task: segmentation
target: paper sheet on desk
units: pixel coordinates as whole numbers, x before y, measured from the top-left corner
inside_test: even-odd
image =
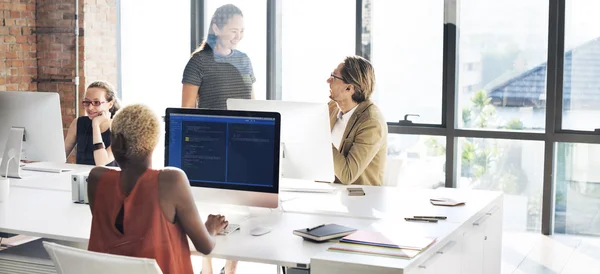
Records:
[[[385,233],[362,230],[358,230],[358,231],[341,239],[340,242],[372,246],[376,246],[401,249],[420,250],[425,249],[435,242],[437,238],[411,235],[391,233]]]
[[[393,248],[373,246],[356,244],[342,243],[338,243],[327,250],[331,251],[358,254],[367,255],[382,256],[398,258],[412,258],[421,252],[416,250]]]

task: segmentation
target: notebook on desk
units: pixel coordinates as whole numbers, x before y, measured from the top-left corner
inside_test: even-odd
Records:
[[[390,234],[384,234],[377,232],[359,230],[352,234],[341,239],[340,242],[343,243],[357,244],[375,246],[392,248],[396,248],[416,250],[423,250],[432,244],[436,239],[434,238],[424,237],[413,235],[408,235],[400,233]]]
[[[407,249],[394,248],[375,246],[356,244],[352,244],[340,242],[336,244],[327,250],[332,251],[368,255],[384,256],[388,257],[399,258],[412,258],[421,252],[420,251]]]
[[[312,241],[321,242],[329,240],[346,236],[356,231],[356,229],[335,224],[327,224],[311,228],[306,228],[295,230],[294,229],[293,234],[304,238]]]

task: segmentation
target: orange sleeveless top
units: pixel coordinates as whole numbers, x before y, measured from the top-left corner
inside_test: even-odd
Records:
[[[180,225],[176,221],[174,224],[165,218],[159,203],[158,178],[160,171],[148,169],[140,177],[129,195],[124,194],[119,183],[120,171],[108,170],[100,177],[93,202],[92,223],[88,249],[91,251],[136,257],[151,258],[156,260],[164,274],[193,273],[187,236]],[[123,234],[116,228],[115,223],[122,206],[123,210]]]

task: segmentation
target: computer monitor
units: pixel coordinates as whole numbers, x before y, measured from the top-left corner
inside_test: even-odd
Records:
[[[24,129],[24,136],[21,151],[16,151],[16,159],[32,161],[58,162],[62,163],[66,162],[62,119],[59,95],[53,92],[26,92],[0,92],[0,153],[3,159],[0,165],[2,175],[4,175],[7,161],[8,151],[5,151],[8,137],[14,127]],[[18,160],[16,161],[11,161],[9,170],[18,171]],[[18,177],[21,175],[12,173],[8,175],[11,177]],[[16,164],[16,168],[11,168]]]
[[[165,166],[178,167],[186,173],[192,187],[192,192],[196,201],[255,207],[277,208],[280,173],[280,131],[281,119],[279,113],[176,108],[167,108],[165,118]]]
[[[314,103],[272,100],[258,100],[228,99],[227,104],[229,110],[264,111],[277,112],[281,114],[282,123],[281,132],[281,138],[283,151],[282,178],[299,179],[323,182],[333,182],[335,178],[333,159],[330,123],[328,106],[324,103]]]

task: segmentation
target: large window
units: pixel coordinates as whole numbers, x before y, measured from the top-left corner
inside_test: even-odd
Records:
[[[441,124],[442,113],[443,39],[444,0],[427,1],[387,0],[372,0],[370,8],[362,12],[371,12],[370,28],[364,30],[370,31],[371,43],[371,60],[376,72],[376,87],[373,99],[383,112],[388,121],[395,122],[402,120],[405,114],[416,114],[421,117],[410,117],[413,122],[420,123]]]
[[[600,235],[600,157],[600,145],[596,144],[587,144],[559,143],[557,151],[557,162],[556,167],[557,171],[555,183],[555,226],[554,231],[557,233],[580,234],[585,235]]]
[[[266,8],[266,0],[239,0],[235,1],[225,0],[206,0],[205,23],[205,37],[208,32],[212,16],[217,8],[226,4],[231,4],[235,5],[242,10],[245,25],[244,36],[238,45],[237,49],[248,55],[252,63],[254,73],[256,80],[253,87],[254,91],[255,99],[266,99]]]
[[[504,131],[528,131],[542,134],[545,130],[546,118],[549,2],[537,0],[511,0],[505,1],[483,0],[464,0],[459,2],[458,13],[459,22],[458,41],[456,107],[455,121],[459,129],[476,129],[485,132],[477,133],[468,132],[459,134],[458,145],[455,151],[457,163],[455,173],[457,187],[502,191],[504,195],[504,211],[512,217],[504,219],[504,228],[509,230],[526,231],[541,231],[544,176],[544,142],[538,140],[542,137],[534,134],[502,135]],[[498,139],[501,135],[509,139]]]
[[[548,2],[536,0],[508,0],[504,1],[488,0],[460,0],[460,30],[458,68],[458,101],[457,120],[460,127],[494,129],[543,131],[545,126],[546,76],[546,68],[548,32]]]
[[[190,55],[190,3],[185,1],[175,1],[167,5],[163,2],[151,1],[144,2],[140,7],[140,2],[134,1],[119,1],[121,14],[120,19],[120,47],[121,85],[120,93],[124,104],[142,103],[148,105],[159,115],[164,115],[166,107],[181,107],[182,74]],[[158,145],[153,155],[153,163],[156,168],[164,164],[164,146]],[[164,135],[160,134],[159,144],[164,144]],[[144,12],[139,12],[142,7]]]
[[[594,154],[600,142],[595,133],[585,133],[600,128],[600,30],[600,19],[595,13],[600,7],[596,0],[565,1],[561,0],[460,0],[399,1],[376,0],[349,1],[343,0],[307,0],[303,1],[233,0],[245,14],[246,34],[238,49],[250,55],[257,79],[254,89],[258,99],[265,98],[267,59],[274,65],[270,73],[276,97],[284,100],[325,102],[329,100],[328,76],[345,56],[358,52],[373,62],[376,73],[376,88],[373,99],[383,112],[389,124],[387,169],[384,176],[386,185],[428,188],[447,186],[502,191],[505,195],[505,229],[593,235],[599,235],[595,212],[600,205],[597,193]],[[181,19],[183,7],[182,3],[174,20],[146,23],[158,13],[138,15],[140,22],[127,22],[131,36],[123,34],[124,58],[149,55],[142,50],[151,51],[154,59],[169,56],[170,67],[183,67],[189,56],[188,40],[181,40],[182,54],[173,57],[173,44],[181,45],[174,30],[189,30]],[[131,84],[144,82],[125,74],[138,74],[162,82],[152,86],[152,90],[174,90],[164,97],[152,96],[143,100],[155,100],[157,105],[179,104],[181,69],[158,73],[142,69],[136,71],[123,63],[123,99],[133,98],[129,90],[149,90]],[[230,2],[223,0],[192,0],[205,6],[205,35],[212,14],[217,7]],[[154,43],[136,43],[157,33],[166,21],[169,27],[168,37]],[[418,114],[410,119],[418,125],[396,123],[407,114]],[[178,9],[178,5],[160,6],[161,13]],[[555,202],[555,211],[551,213],[551,205]],[[127,6],[132,14],[136,7]],[[552,228],[552,215],[557,219]]]
[[[121,68],[122,98],[125,104],[144,103],[160,114],[164,115],[164,108],[181,105],[181,82],[184,68],[190,56],[190,2],[180,1],[166,5],[162,2],[144,2],[143,7],[143,12],[140,12],[140,3],[133,1],[120,1],[121,16],[120,25],[121,56],[120,60]]]
[[[326,82],[333,70],[342,62],[344,57],[355,53],[355,14],[356,9],[354,1],[340,0],[310,0],[294,1],[284,0],[282,4],[282,50],[282,99],[287,100],[311,102],[329,102],[329,88]]]
[[[562,121],[562,128],[577,130],[593,130],[600,127],[600,27],[600,17],[596,14],[600,7],[600,2],[592,0],[580,0],[578,1],[566,1],[566,12],[564,70]]]
[[[446,141],[444,137],[421,135],[412,135],[388,134],[388,144],[387,163],[384,178],[384,184],[390,186],[406,187],[427,188],[434,189],[440,187],[444,187],[445,177],[445,160],[446,150],[445,145]]]
[[[500,191],[504,192],[504,212],[510,212],[510,218],[505,218],[504,223],[505,229],[518,230],[531,230],[536,231],[540,230],[542,196],[544,142],[531,141],[469,138],[459,138],[458,154],[459,160],[457,173],[460,177],[458,188],[468,188]]]

